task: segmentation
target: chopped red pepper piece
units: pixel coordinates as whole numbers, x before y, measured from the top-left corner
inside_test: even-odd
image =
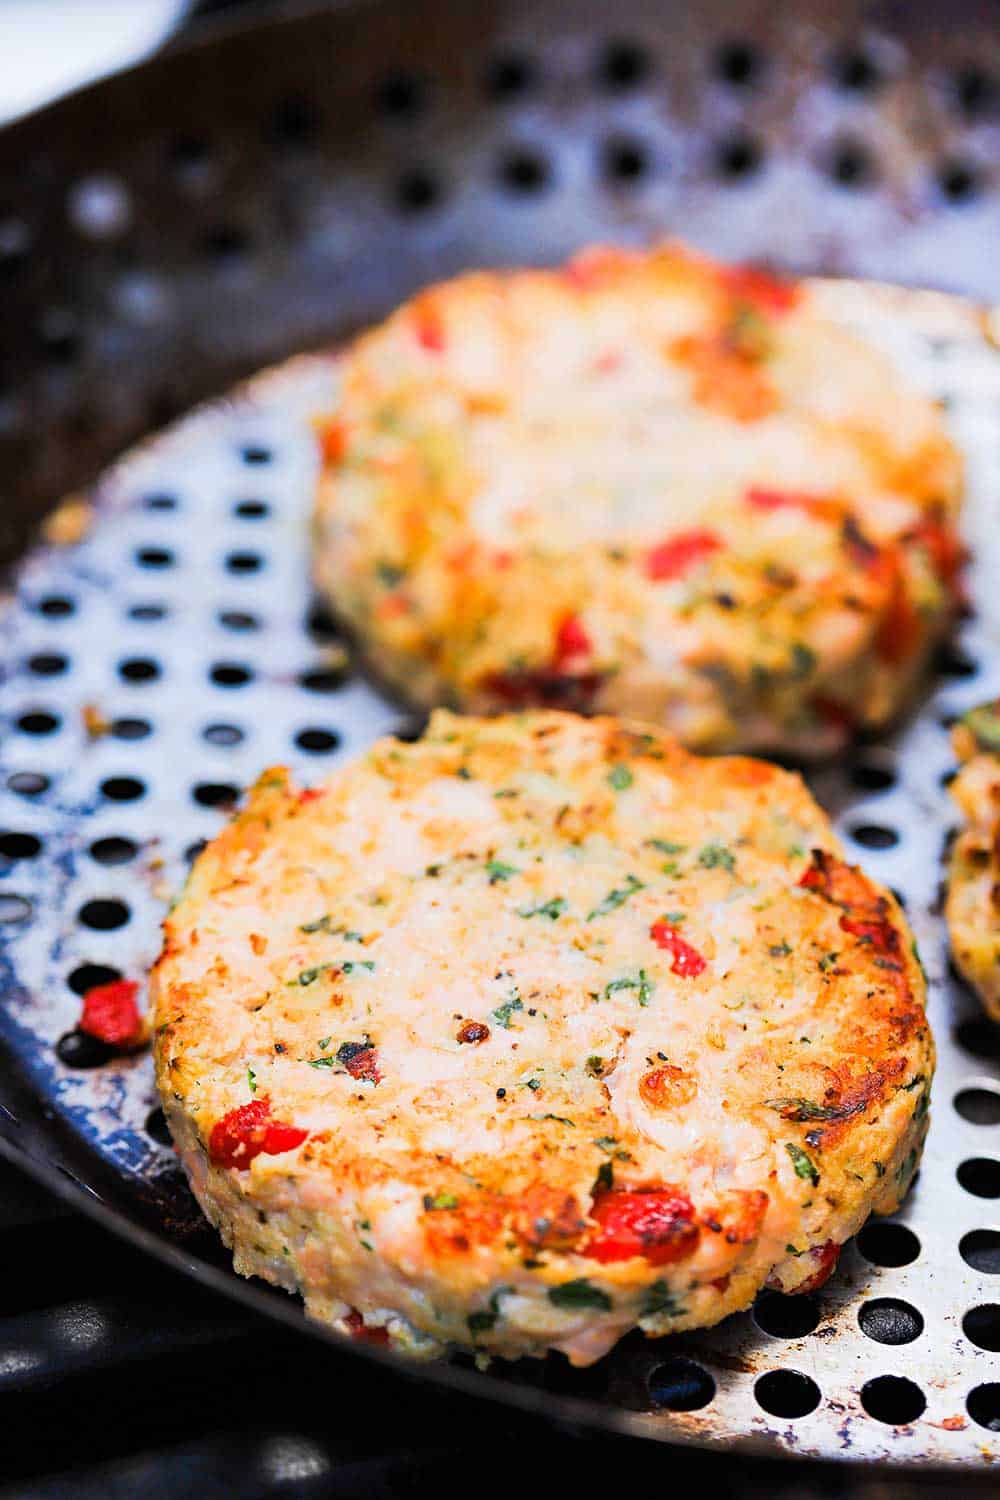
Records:
[[[794,1288],[793,1295],[809,1294],[822,1287],[831,1277],[837,1266],[842,1246],[832,1240],[827,1242],[821,1247],[814,1247],[808,1252],[817,1265],[816,1269],[808,1279]]]
[[[578,616],[570,614],[561,621],[556,634],[556,645],[555,664],[558,669],[563,668],[570,659],[580,656],[589,656],[593,650],[593,644],[590,637]]]
[[[612,1190],[598,1194],[590,1212],[597,1225],[583,1247],[583,1253],[603,1264],[641,1256],[654,1266],[678,1261],[693,1251],[699,1235],[693,1204],[686,1194],[677,1188],[667,1187],[644,1191]]]
[[[427,307],[417,312],[416,336],[421,347],[430,353],[438,354],[445,350],[447,341],[444,326],[438,314]]]
[[[324,426],[320,433],[320,441],[322,457],[325,463],[332,464],[339,463],[344,456],[347,445],[347,429],[345,423],[335,418]]]
[[[750,303],[760,312],[775,315],[785,314],[793,309],[800,299],[801,290],[798,284],[752,266],[721,267],[721,277],[724,284],[733,296]]]
[[[279,1154],[299,1146],[308,1136],[307,1130],[272,1119],[270,1098],[261,1097],[230,1111],[213,1126],[209,1140],[209,1156],[215,1166],[245,1168],[259,1154]]]
[[[383,1077],[379,1067],[378,1054],[376,1048],[369,1046],[345,1055],[347,1048],[341,1047],[339,1055],[348,1073],[357,1080],[370,1082],[377,1084]]]
[[[960,571],[967,557],[967,552],[960,538],[952,527],[941,521],[924,520],[914,532],[914,539],[924,547],[940,580],[956,597],[961,595]]]
[[[754,509],[764,512],[773,512],[785,509],[796,509],[819,519],[832,518],[840,512],[837,503],[832,497],[805,492],[773,490],[761,487],[752,487],[746,491],[746,501]]]
[[[368,1327],[364,1322],[362,1315],[356,1309],[352,1309],[344,1318],[344,1322],[352,1337],[357,1340],[378,1345],[386,1345],[389,1341],[389,1335],[387,1329],[383,1327]]]
[[[139,988],[137,981],[120,979],[110,983],[92,988],[85,993],[79,1025],[79,1029],[113,1047],[127,1050],[143,1040],[143,1023],[136,1001]]]
[[[672,972],[682,977],[698,977],[707,967],[706,961],[698,951],[681,937],[673,925],[663,920],[659,920],[651,925],[650,934],[657,946],[671,953],[673,957]]]
[[[670,580],[680,577],[696,564],[722,548],[722,542],[716,534],[706,529],[696,529],[692,531],[676,534],[645,554],[645,570],[647,577],[654,581]]]
[[[889,665],[899,666],[912,657],[919,643],[921,634],[920,616],[909,593],[898,557],[892,556],[890,560],[891,574],[888,606],[879,626],[876,638],[876,649],[881,659]]]

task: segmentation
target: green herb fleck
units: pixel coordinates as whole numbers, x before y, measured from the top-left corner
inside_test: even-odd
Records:
[[[585,1308],[596,1308],[604,1310],[611,1310],[613,1305],[611,1299],[605,1291],[595,1286],[586,1278],[578,1278],[562,1284],[550,1287],[547,1294],[550,1301],[554,1306],[572,1309]]]
[[[511,1029],[511,1018],[514,1013],[523,1010],[523,1004],[516,992],[513,996],[492,1011],[490,1016],[504,1029]]]
[[[565,898],[558,896],[551,899],[535,907],[518,909],[518,915],[524,918],[529,918],[537,916],[544,916],[554,921],[566,910],[567,904]]]
[[[397,565],[383,560],[376,563],[376,569],[379,580],[388,588],[394,588],[406,577],[405,570]]]
[[[330,1069],[336,1066],[338,1060],[335,1055],[328,1055],[326,1056],[308,1060],[310,1066],[317,1069],[325,1068]]]
[[[251,1095],[255,1095],[257,1086],[256,1075],[252,1067],[247,1067],[247,1079],[249,1090]]]
[[[803,643],[795,641],[791,650],[791,675],[794,681],[800,681],[808,677],[815,667],[817,659],[815,652]]]
[[[376,964],[372,961],[347,961],[340,966],[343,974],[350,974],[357,968],[363,969],[373,973]]]
[[[735,870],[735,861],[732,853],[725,844],[718,842],[711,842],[701,849],[698,856],[698,864],[707,869],[721,868],[731,873]]]
[[[827,1106],[818,1104],[804,1098],[790,1097],[779,1097],[764,1101],[766,1106],[780,1112],[783,1118],[797,1122],[838,1120],[855,1113],[863,1112],[864,1108],[863,1100],[858,1105],[838,1106]]]
[[[595,1182],[593,1192],[611,1191],[613,1187],[613,1164],[611,1160],[607,1160],[600,1165]]]
[[[339,968],[339,964],[328,962],[303,970],[294,978],[288,982],[288,987],[300,986],[305,987],[311,985],[325,972]]]
[[[489,876],[490,885],[506,881],[519,872],[516,868],[495,859],[490,859],[486,865],[486,870]]]
[[[612,889],[608,894],[588,915],[587,920],[591,921],[597,917],[605,915],[620,907],[636,892],[644,888],[644,883],[631,874],[626,877],[626,883],[624,887]]]
[[[625,790],[632,786],[634,779],[631,769],[626,765],[619,763],[612,768],[608,775],[607,780],[614,790],[619,791]]]
[[[835,966],[839,957],[839,952],[830,952],[821,957],[819,963],[819,967],[821,971],[825,973]]]
[[[673,1316],[683,1316],[687,1310],[678,1300],[666,1281],[659,1279],[651,1284],[647,1289],[639,1311],[640,1318],[649,1318],[663,1313]]]
[[[434,1195],[427,1194],[423,1195],[423,1207],[426,1212],[456,1209],[459,1205],[459,1198],[451,1192],[442,1191]]]
[[[604,998],[608,998],[615,992],[623,990],[638,990],[638,1002],[640,1006],[646,1007],[655,989],[655,983],[650,980],[644,969],[639,969],[637,977],[623,977],[609,982],[605,987]]]
[[[597,1055],[592,1055],[587,1058],[585,1066],[586,1071],[590,1076],[599,1077],[603,1072],[605,1064],[603,1058]]]
[[[648,847],[652,847],[668,855],[674,855],[686,852],[687,846],[682,844],[659,838],[653,838],[645,841]]]
[[[362,1247],[371,1252],[375,1251],[372,1243],[363,1236],[371,1230],[371,1225],[369,1220],[366,1218],[354,1221],[354,1228]]]
[[[796,1175],[811,1182],[814,1187],[820,1183],[820,1173],[805,1151],[795,1143],[787,1142],[784,1147],[792,1161]]]
[[[784,957],[790,955],[793,951],[790,945],[784,939],[780,943],[769,946],[769,952],[770,956],[775,958]]]

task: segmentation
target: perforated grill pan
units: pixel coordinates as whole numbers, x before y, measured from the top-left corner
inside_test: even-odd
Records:
[[[158,948],[158,919],[194,853],[260,766],[285,760],[308,782],[404,719],[353,670],[347,647],[307,598],[306,525],[316,460],[308,419],[336,393],[335,342],[420,284],[469,264],[549,261],[596,237],[635,243],[674,229],[710,250],[811,270],[921,282],[987,299],[1000,293],[993,72],[1000,55],[988,8],[895,7],[751,5],[736,34],[728,5],[618,5],[610,33],[606,6],[418,3],[314,11],[219,34],[74,98],[0,135],[0,476],[10,590],[0,621],[0,926],[2,953],[0,1151],[130,1238],[253,1306],[325,1338],[286,1296],[238,1281],[197,1213],[166,1142],[147,1057],[114,1060],[73,1030],[82,991],[117,974],[140,975]],[[938,902],[951,716],[1000,688],[1000,362],[994,317],[971,300],[842,280],[821,284],[833,310],[881,342],[911,378],[943,399],[969,462],[975,616],[946,653],[921,710],[896,734],[812,778],[853,854],[904,897],[928,968],[941,1058],[925,1165],[903,1211],[864,1229],[821,1294],[793,1300],[769,1295],[716,1330],[655,1343],[630,1338],[591,1371],[573,1372],[558,1358],[477,1371],[460,1360],[422,1368],[417,1377],[651,1438],[768,1452],[987,1469],[1000,1450],[1000,1038],[949,975]],[[113,453],[246,373],[300,355],[184,418],[93,479]],[[47,541],[20,557],[46,506],[68,491],[74,497],[47,519]]]

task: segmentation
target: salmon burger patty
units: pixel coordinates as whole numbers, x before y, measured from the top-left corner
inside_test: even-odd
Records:
[[[1000,1022],[1000,701],[980,705],[963,716],[952,731],[954,745],[963,765],[949,788],[966,821],[951,847],[948,863],[946,915],[954,960],[963,977],[978,995],[991,1019]]]
[[[386,739],[317,789],[299,790],[281,768],[264,774],[236,819],[203,851],[171,916],[154,976],[157,1078],[171,1130],[198,1200],[233,1252],[237,1269],[302,1293],[313,1316],[419,1354],[459,1345],[508,1357],[562,1350],[577,1365],[595,1360],[636,1324],[651,1336],[713,1323],[748,1304],[763,1285],[799,1292],[820,1285],[867,1214],[895,1209],[915,1172],[925,1131],[933,1059],[920,965],[896,900],[843,861],[827,821],[796,775],[748,758],[697,759],[658,729],[543,710],[485,720],[437,712],[419,743]]]
[[[908,390],[887,358],[814,310],[810,288],[723,266],[669,245],[645,254],[594,249],[560,270],[470,274],[425,291],[353,345],[344,358],[341,403],[320,428],[323,461],[315,517],[315,570],[319,586],[357,636],[373,669],[415,703],[487,712],[537,705],[637,715],[667,727],[695,750],[768,749],[815,756],[836,750],[854,730],[880,726],[900,709],[952,613],[961,550],[955,532],[962,466],[932,402]]]

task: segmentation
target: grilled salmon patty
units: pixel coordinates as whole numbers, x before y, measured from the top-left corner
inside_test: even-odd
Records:
[[[1000,1022],[1000,701],[981,705],[964,715],[951,731],[956,750],[963,764],[949,791],[964,815],[965,825],[953,842],[949,855],[946,916],[954,959],[961,973],[980,998],[989,1016]]]
[[[341,402],[321,427],[323,462],[315,516],[315,571],[320,588],[355,631],[374,670],[414,702],[488,712],[537,705],[636,715],[665,726],[695,750],[771,749],[811,755],[833,752],[855,729],[881,726],[902,706],[952,611],[961,550],[955,530],[962,466],[932,402],[908,390],[887,359],[815,310],[810,288],[719,265],[669,245],[645,254],[595,249],[558,270],[471,274],[425,291],[352,346],[344,360]]]
[[[908,927],[893,897],[843,860],[827,820],[796,775],[748,758],[698,759],[662,731],[639,724],[542,710],[484,720],[437,712],[419,743],[386,739],[319,787],[300,791],[281,768],[264,773],[234,821],[203,851],[165,928],[165,944],[153,975],[158,1083],[171,1130],[198,1200],[233,1252],[237,1269],[302,1293],[313,1316],[419,1354],[457,1345],[510,1357],[562,1349],[577,1365],[595,1360],[636,1324],[651,1336],[713,1323],[748,1304],[763,1285],[798,1292],[819,1285],[867,1214],[895,1209],[915,1172],[926,1128],[934,1049],[924,1013],[924,981]]]

